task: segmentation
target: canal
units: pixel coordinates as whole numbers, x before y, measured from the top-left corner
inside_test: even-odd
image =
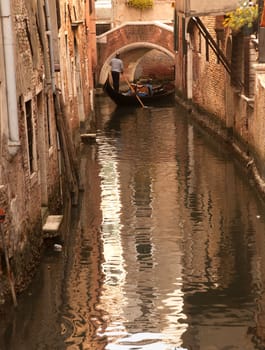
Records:
[[[0,321],[0,350],[104,350],[244,350],[265,349],[265,215],[264,206],[252,184],[248,182],[227,146],[217,142],[190,119],[185,110],[178,106],[166,106],[132,109],[117,109],[107,97],[99,96],[97,100],[97,136],[95,142],[83,144],[80,167],[81,184],[80,205],[73,210],[70,232],[63,239],[61,252],[54,251],[52,244],[48,246],[39,270],[30,288],[18,298],[18,307],[9,317]]]

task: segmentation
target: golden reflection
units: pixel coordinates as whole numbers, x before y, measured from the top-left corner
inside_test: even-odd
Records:
[[[162,156],[169,157],[166,162],[158,163],[159,167],[151,176],[148,158],[153,157],[156,164],[156,154],[150,155],[147,149],[130,149],[130,153],[142,155],[135,161],[139,164],[116,161],[121,155],[116,155],[117,149],[101,138],[99,154],[104,155],[100,159],[101,171],[100,171],[102,194],[101,206],[103,219],[102,230],[104,260],[102,267],[105,276],[100,299],[100,306],[108,315],[104,329],[98,328],[98,336],[108,336],[108,344],[106,349],[132,349],[137,346],[141,349],[156,349],[171,350],[182,345],[182,335],[187,329],[183,312],[183,300],[181,270],[181,248],[182,230],[180,225],[178,239],[173,243],[179,253],[179,265],[174,261],[175,256],[166,254],[172,239],[168,235],[161,241],[161,234],[165,227],[174,227],[176,222],[175,216],[168,215],[168,209],[175,207],[175,194],[172,190],[176,185],[176,169],[173,165],[175,154],[173,144],[169,148],[165,144],[172,135],[173,140],[175,131],[169,124],[165,131],[167,138],[159,138],[160,149],[171,149]],[[131,142],[131,138],[140,138],[147,139],[151,133],[150,129],[144,124],[149,121],[144,118],[139,118],[137,128],[132,130],[142,135],[126,134],[126,145],[138,147],[142,145]],[[165,172],[167,181],[165,186]]]
[[[123,250],[121,240],[121,218],[120,185],[119,174],[115,160],[115,148],[104,141],[104,149],[100,149],[104,154],[104,161],[101,162],[101,167],[100,176],[102,180],[101,183],[102,198],[101,202],[102,220],[103,257],[102,270],[104,274],[104,278],[100,301],[100,306],[108,315],[104,329],[98,328],[98,336],[107,336],[109,340],[118,337],[125,332],[122,322],[123,308],[126,303],[126,298],[123,289],[126,278],[126,272],[124,265]],[[118,323],[115,319],[120,318]]]

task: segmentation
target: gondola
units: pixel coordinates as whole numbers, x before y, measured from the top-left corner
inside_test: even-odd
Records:
[[[160,102],[166,101],[174,96],[175,89],[173,84],[168,83],[168,84],[161,85],[157,88],[155,88],[152,96],[138,96],[138,98],[134,95],[127,95],[122,92],[116,92],[110,83],[109,79],[108,77],[103,87],[104,92],[119,106],[133,106],[140,107],[143,105],[154,105]]]

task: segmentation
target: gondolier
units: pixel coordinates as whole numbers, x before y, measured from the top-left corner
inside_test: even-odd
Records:
[[[123,74],[124,66],[123,67],[123,62],[120,58],[120,54],[121,53],[117,52],[115,57],[111,59],[110,64],[111,68],[111,72],[113,81],[113,86],[115,91],[119,92],[119,88],[120,74]]]
[[[115,91],[112,85],[111,85],[108,77],[103,87],[103,89],[114,102],[119,106],[134,106],[138,107],[142,106],[143,107],[147,105],[154,105],[160,102],[168,100],[172,101],[175,91],[175,87],[173,83],[167,83],[152,87],[152,95],[148,95],[139,97],[136,93],[128,93],[128,90],[123,92],[119,92]],[[128,82],[131,91],[133,91],[135,85]]]

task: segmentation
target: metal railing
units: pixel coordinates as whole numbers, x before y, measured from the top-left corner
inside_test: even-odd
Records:
[[[213,51],[216,55],[218,59],[224,67],[230,76],[231,78],[232,76],[232,70],[230,62],[228,60],[220,48],[207,29],[199,17],[192,17],[192,20],[195,24]],[[240,87],[244,87],[244,83],[241,80],[237,79],[237,82]]]

